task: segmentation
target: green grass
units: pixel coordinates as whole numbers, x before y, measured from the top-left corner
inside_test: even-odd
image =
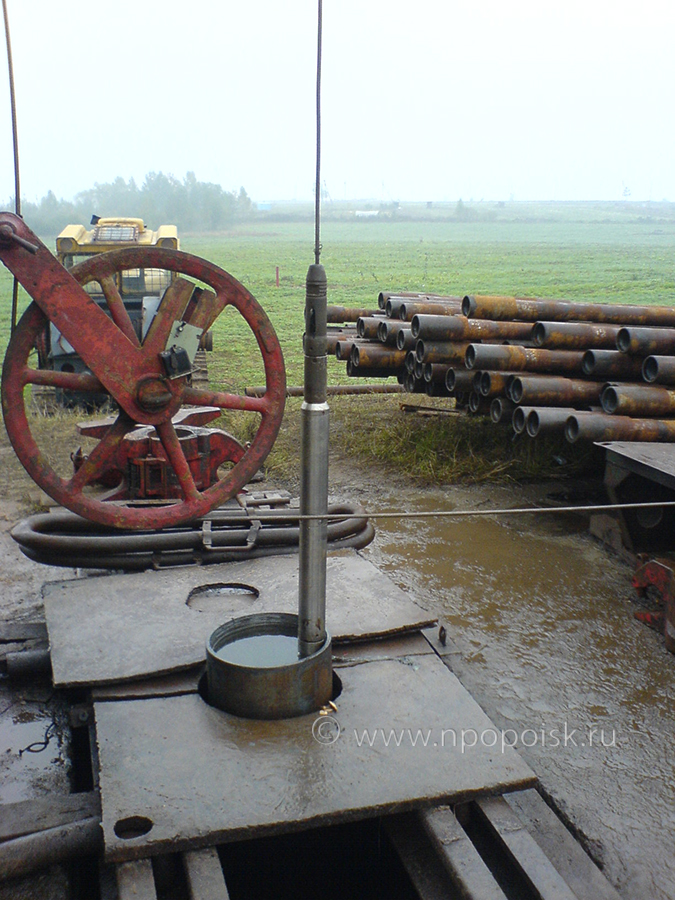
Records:
[[[466,204],[467,221],[455,220],[455,205],[406,205],[388,220],[354,220],[352,210],[340,204],[325,207],[322,231],[323,255],[329,286],[329,303],[376,308],[379,290],[416,290],[452,294],[497,293],[636,304],[672,304],[675,297],[675,206],[668,204]],[[280,338],[290,385],[301,384],[304,283],[308,266],[313,260],[313,227],[310,208],[279,207],[224,234],[182,234],[181,247],[222,266],[249,289],[268,314]],[[460,425],[455,419],[435,423],[401,415],[395,403],[364,398],[350,404],[334,403],[335,438],[346,451],[373,459],[400,459],[402,467],[432,480],[471,477],[495,477],[532,470],[518,452],[507,457],[499,431],[474,422]],[[240,393],[247,385],[263,383],[259,351],[246,325],[233,310],[226,310],[214,324],[214,352],[208,358],[213,385]],[[9,335],[11,278],[4,268],[0,273],[0,350],[4,351]],[[329,362],[329,382],[346,381],[344,363]],[[297,410],[289,405],[288,426],[294,432]],[[280,268],[280,288],[275,287],[275,266]],[[290,456],[297,446],[297,435],[290,439]],[[494,457],[511,462],[507,465],[489,463]],[[349,427],[357,416],[360,428]],[[304,221],[280,221],[291,216]],[[277,459],[284,457],[280,444]]]

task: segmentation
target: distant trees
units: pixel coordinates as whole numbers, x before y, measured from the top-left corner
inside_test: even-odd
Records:
[[[96,183],[93,188],[78,193],[72,201],[58,199],[51,190],[37,203],[22,201],[22,214],[31,228],[41,235],[56,235],[69,223],[88,225],[92,215],[140,217],[154,230],[161,224],[176,224],[180,231],[216,231],[227,227],[236,221],[248,217],[252,210],[252,202],[242,186],[238,193],[225,191],[220,184],[198,181],[194,172],[188,172],[183,181],[161,172],[149,172],[139,188],[133,177],[127,182],[119,176],[110,183]],[[13,199],[6,208],[13,208]]]

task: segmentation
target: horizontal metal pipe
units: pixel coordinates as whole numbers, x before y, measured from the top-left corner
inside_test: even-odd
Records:
[[[566,422],[570,415],[573,415],[578,412],[572,407],[535,407],[530,409],[525,418],[525,430],[530,437],[534,438],[542,431],[559,431],[564,432]],[[525,409],[520,406],[519,409]]]
[[[425,364],[420,361],[416,359],[415,362],[413,372],[414,375],[417,380],[424,380],[424,372]]]
[[[415,372],[414,371],[416,360],[416,354],[414,348],[406,352],[405,361],[405,368],[407,372],[411,373]]]
[[[502,397],[495,397],[490,404],[490,418],[494,424],[499,424],[507,421],[515,409],[515,404],[509,399]]]
[[[398,315],[400,319],[407,321],[411,321],[414,316],[418,314],[426,314],[441,315],[446,317],[455,315],[461,313],[461,300],[458,296],[457,298],[449,298],[443,301],[439,301],[427,302],[419,300],[406,300],[398,308]]]
[[[397,334],[396,345],[399,350],[409,350],[414,348],[416,344],[416,340],[413,336],[411,331],[408,327],[400,330]]]
[[[425,382],[427,395],[431,397],[449,397],[453,395],[446,387],[444,382],[423,381]]]
[[[507,391],[509,384],[516,375],[508,371],[487,371],[479,371],[480,381],[479,392],[486,397],[493,397],[499,394]]]
[[[480,369],[494,371],[533,371],[555,373],[581,373],[582,351],[564,350],[551,350],[490,344],[478,344],[472,343],[467,346],[465,363],[468,369]]]
[[[469,345],[466,343],[444,342],[430,342],[421,340],[418,340],[415,349],[416,359],[425,363],[440,363],[451,364],[460,362],[464,362],[466,351]]]
[[[368,343],[363,344],[354,344],[351,351],[350,358],[355,367],[359,369],[371,367],[376,367],[380,368],[387,367],[394,369],[403,366],[405,363],[406,352],[384,346],[380,344]]]
[[[424,364],[423,376],[425,381],[429,383],[441,383],[445,385],[446,381],[446,375],[450,368],[447,364],[426,363],[428,364]]]
[[[378,305],[380,309],[384,309],[388,299],[392,298],[397,299],[408,299],[435,300],[441,301],[451,299],[462,299],[460,298],[452,298],[447,296],[421,292],[406,292],[402,291],[390,292],[385,292],[378,293]]]
[[[469,412],[474,415],[482,415],[489,416],[491,402],[474,391],[471,391],[468,399]]]
[[[619,351],[633,355],[646,356],[655,354],[670,355],[675,355],[675,328],[656,328],[622,327],[618,332],[616,339],[616,347]]]
[[[404,347],[398,348],[397,339],[399,332],[410,332],[410,326],[406,323],[396,320],[387,320],[382,320],[378,328],[377,338],[383,345],[397,347],[397,349],[404,349]]]
[[[371,340],[379,339],[379,327],[382,322],[387,321],[382,317],[360,317],[356,323],[357,334],[359,338]]]
[[[569,416],[565,426],[565,437],[571,443],[581,440],[601,442],[618,440],[675,442],[675,420],[641,419],[596,413]]]
[[[641,374],[641,360],[630,356],[615,349],[611,350],[604,349],[600,350],[593,349],[585,352],[582,361],[581,367],[584,374],[595,376],[596,380],[602,378],[622,378],[626,379],[639,378]]]
[[[634,385],[607,385],[602,392],[601,402],[604,412],[610,415],[616,414],[643,418],[661,416],[668,416],[675,413],[675,392],[663,387],[636,384]]]
[[[669,356],[652,355],[646,358],[642,365],[642,374],[645,381],[649,383],[655,383],[671,385],[675,385],[675,357]]]
[[[350,358],[352,349],[357,342],[356,338],[351,339],[347,338],[338,340],[335,345],[335,355],[338,360],[344,361]]]
[[[511,422],[513,429],[516,434],[521,434],[525,431],[527,418],[530,412],[535,407],[524,407],[516,406],[513,410]]]
[[[411,327],[413,335],[420,338],[437,341],[454,341],[465,340],[469,341],[492,340],[496,341],[517,340],[529,340],[532,330],[529,323],[513,322],[497,322],[489,320],[470,319],[460,315],[447,316],[416,314],[411,318]]]
[[[100,819],[92,817],[35,833],[0,843],[0,882],[28,875],[67,860],[97,855],[103,849],[103,834]]]
[[[346,366],[346,373],[348,377],[355,378],[383,378],[398,377],[402,370],[401,368],[394,369],[387,367],[365,367],[359,368],[353,365],[352,359],[348,359]],[[399,379],[399,384],[402,382]]]
[[[534,324],[531,333],[531,339],[536,346],[551,349],[564,349],[615,348],[617,335],[620,330],[621,326],[608,324],[565,322],[555,322],[539,321]]]
[[[339,324],[345,322],[357,322],[359,318],[377,315],[379,311],[366,308],[354,308],[332,305],[327,305],[327,323],[332,324]]]
[[[675,326],[675,307],[642,306],[615,304],[588,303],[571,301],[501,296],[476,295],[464,297],[462,303],[462,313],[469,317],[501,320],[540,321],[585,321],[623,325],[648,325],[671,327]]]
[[[510,397],[515,403],[530,406],[570,406],[574,407],[590,405],[599,402],[604,387],[603,383],[545,375],[533,376],[516,376],[511,386]]]
[[[426,383],[423,378],[418,380],[413,373],[407,373],[404,384],[406,393],[426,393]]]
[[[457,391],[468,392],[474,390],[473,379],[473,373],[464,368],[460,369],[452,367],[448,367],[445,378],[445,384],[449,391],[456,394]]]
[[[385,384],[381,385],[365,384],[363,385],[327,385],[326,392],[328,396],[370,394],[377,394],[398,393],[402,390],[399,384]],[[265,396],[267,389],[265,386],[254,386],[245,388],[245,395],[252,397],[261,397]],[[304,387],[300,386],[287,386],[286,391],[286,397],[299,397],[304,396]],[[370,371],[367,377],[372,377]]]
[[[390,298],[386,301],[385,310],[387,318],[399,319],[399,309],[406,301],[402,298]]]

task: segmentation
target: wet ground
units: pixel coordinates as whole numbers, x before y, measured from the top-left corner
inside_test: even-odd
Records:
[[[675,658],[665,650],[662,637],[633,619],[629,566],[589,536],[587,516],[547,515],[454,520],[441,518],[380,520],[376,539],[364,554],[438,614],[445,623],[452,668],[495,723],[498,735],[467,736],[467,745],[476,740],[514,743],[539,777],[547,793],[621,894],[627,898],[675,899],[675,864],[671,838],[675,832],[673,726],[675,710]],[[509,508],[544,502],[552,486],[507,487],[461,487],[422,491],[399,485],[366,482],[350,494],[370,510],[422,511]],[[461,729],[462,724],[449,721],[448,726]]]
[[[444,620],[451,667],[495,723],[496,753],[501,740],[516,744],[549,795],[624,898],[675,899],[675,860],[673,856],[675,755],[672,751],[675,686],[675,658],[665,651],[662,638],[633,619],[629,567],[588,535],[586,517],[565,515],[471,519],[407,519],[404,511],[517,507],[545,501],[550,487],[459,487],[426,491],[367,472],[356,481],[352,470],[335,465],[330,473],[334,494],[362,502],[369,510],[401,510],[400,518],[378,522],[377,538],[363,553]],[[68,790],[68,750],[48,684],[10,692],[0,684],[0,803]],[[4,619],[18,621],[40,617],[40,584],[56,577],[73,577],[73,570],[51,570],[23,559],[6,532],[17,510],[6,507],[1,537],[4,561],[0,602]],[[67,896],[62,875],[52,874],[24,889],[0,889],[0,898]],[[449,710],[448,728],[462,729]],[[478,735],[476,741],[493,741],[493,735]]]

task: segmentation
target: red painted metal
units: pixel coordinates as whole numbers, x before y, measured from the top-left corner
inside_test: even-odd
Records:
[[[202,516],[234,495],[255,474],[271,449],[282,421],[285,399],[285,370],[281,349],[269,319],[250,293],[230,275],[205,260],[179,251],[156,248],[130,248],[98,255],[67,272],[18,216],[3,212],[0,216],[0,258],[33,299],[9,342],[2,375],[2,402],[5,424],[13,447],[30,476],[60,504],[86,518],[114,527],[149,529],[170,526]],[[254,333],[264,364],[267,392],[262,399],[191,388],[184,377],[167,380],[158,352],[165,349],[172,323],[188,308],[190,323],[206,331],[227,304],[236,308]],[[60,478],[41,451],[30,430],[23,398],[24,387],[35,383],[86,391],[106,389],[121,407],[118,418],[72,479]],[[84,491],[115,460],[122,440],[138,424],[155,426],[167,458],[180,483],[182,500],[166,507],[130,508],[104,502]],[[197,489],[171,420],[183,404],[250,411],[261,416],[257,432],[241,460],[220,481],[204,490]],[[107,279],[120,271],[139,268],[162,268],[210,286],[192,305],[182,276],[165,293],[157,316],[142,346],[135,346],[125,332],[124,321],[113,322],[82,288],[84,284]],[[31,369],[28,359],[49,318],[88,366],[93,375],[78,375]],[[5,238],[8,230],[22,241]]]

